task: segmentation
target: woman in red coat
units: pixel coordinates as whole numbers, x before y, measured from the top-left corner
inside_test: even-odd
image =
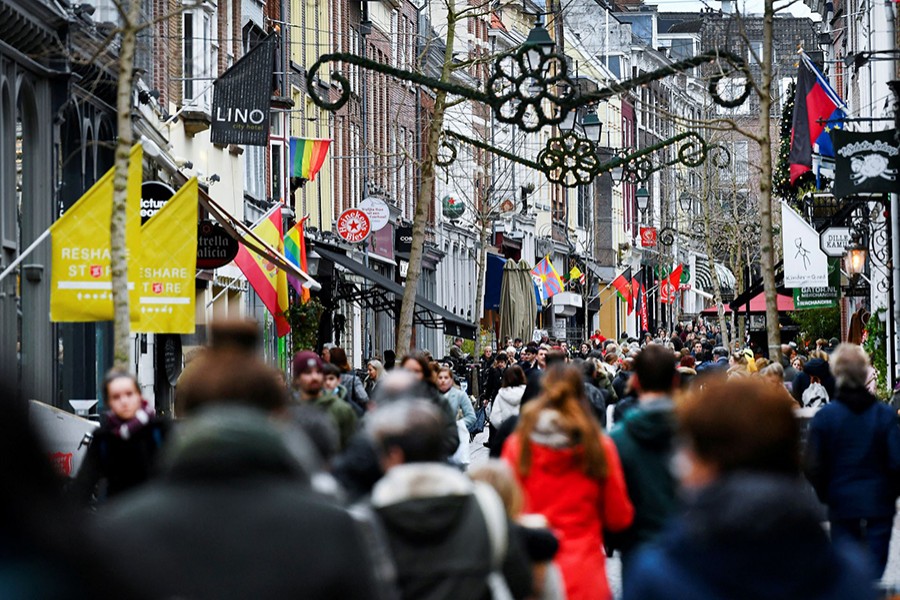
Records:
[[[525,493],[525,513],[543,513],[562,543],[556,561],[564,578],[568,600],[606,600],[612,598],[606,575],[602,530],[619,531],[630,525],[634,511],[628,496],[619,457],[612,441],[602,433],[588,406],[580,371],[572,366],[558,365],[549,369],[543,381],[544,390],[541,396],[524,407],[516,431],[505,443],[502,456],[512,466]]]

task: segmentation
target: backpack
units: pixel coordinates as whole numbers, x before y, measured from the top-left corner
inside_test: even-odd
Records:
[[[824,386],[818,382],[811,382],[809,386],[803,393],[801,399],[802,406],[805,408],[818,408],[829,402],[829,396]]]

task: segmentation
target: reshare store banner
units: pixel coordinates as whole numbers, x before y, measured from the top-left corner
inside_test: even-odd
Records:
[[[223,146],[228,144],[266,146],[268,142],[273,70],[278,40],[277,34],[273,33],[262,40],[215,81],[212,109],[211,143]]]

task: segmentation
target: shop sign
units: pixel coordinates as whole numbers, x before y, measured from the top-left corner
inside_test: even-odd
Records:
[[[357,207],[368,216],[371,224],[371,230],[375,232],[379,231],[385,227],[389,222],[390,214],[388,206],[383,200],[373,197],[369,197],[362,200]]]
[[[337,223],[337,234],[344,240],[350,243],[358,243],[364,241],[369,235],[371,231],[371,223],[366,213],[361,210],[352,208],[344,211],[338,218]]]
[[[847,247],[851,245],[851,231],[849,227],[829,227],[820,233],[820,247],[823,252],[830,257],[839,257],[844,255]]]
[[[641,247],[657,247],[657,229],[653,227],[641,227],[640,230]]]
[[[395,251],[399,253],[408,254],[411,252],[412,246],[413,230],[412,225],[401,225],[396,228],[395,243]]]
[[[157,181],[146,181],[141,186],[141,196],[140,205],[141,225],[145,224],[149,219],[165,206],[166,202],[174,196],[175,190],[167,184]]]
[[[839,259],[831,258],[828,264],[828,286],[820,287],[793,288],[793,297],[795,309],[799,310],[821,308],[832,308],[836,306],[840,297],[840,278]]]
[[[197,261],[197,269],[214,269],[230,263],[237,255],[239,248],[238,242],[226,232],[224,228],[207,220],[202,220],[198,226]]]

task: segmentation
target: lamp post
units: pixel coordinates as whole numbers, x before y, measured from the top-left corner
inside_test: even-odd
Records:
[[[646,217],[646,212],[649,207],[650,199],[650,194],[647,188],[642,186],[635,193],[637,204],[642,216],[642,219]]]
[[[533,73],[540,72],[541,76],[546,75],[549,64],[545,62],[545,58],[550,56],[555,48],[555,43],[544,26],[543,21],[543,15],[538,15],[535,25],[530,32],[526,40],[523,44],[523,48],[527,49],[525,56],[529,67]]]
[[[869,249],[862,242],[861,236],[854,235],[851,242],[851,245],[847,247],[847,252],[845,256],[845,268],[853,283],[857,281],[864,271]]]

